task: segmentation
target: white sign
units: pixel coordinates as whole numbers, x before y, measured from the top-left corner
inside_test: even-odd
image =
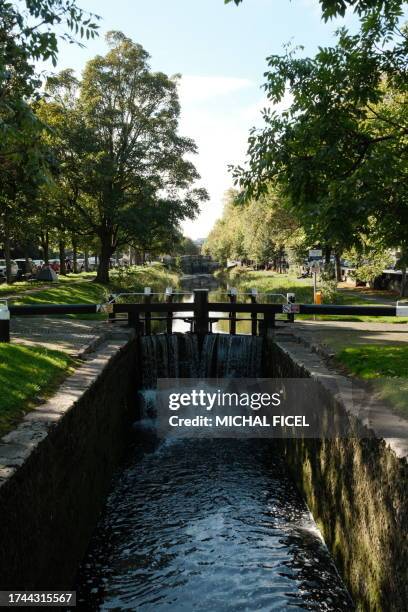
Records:
[[[282,307],[282,312],[285,314],[290,314],[299,313],[300,311],[300,306],[299,304],[289,303],[287,304],[283,304]]]
[[[316,274],[320,272],[320,267],[319,263],[315,261],[316,262],[312,262],[311,267],[311,271]]]
[[[322,257],[323,255],[323,251],[320,249],[311,249],[313,250],[309,250],[309,257]]]

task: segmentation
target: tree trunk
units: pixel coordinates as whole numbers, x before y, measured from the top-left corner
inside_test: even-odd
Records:
[[[85,271],[88,272],[89,272],[89,253],[87,248],[85,248],[84,251],[84,263]]]
[[[44,261],[45,265],[49,265],[49,234],[48,230],[41,234],[41,236],[40,240],[43,253]]]
[[[72,236],[72,240],[73,258],[73,272],[76,274],[78,274],[78,265],[77,246],[77,241],[75,237],[76,236]]]
[[[96,282],[99,282],[103,284],[108,284],[109,280],[110,258],[114,251],[111,245],[111,237],[109,235],[101,237],[101,249],[99,259],[99,264],[96,278]]]
[[[402,277],[401,284],[400,297],[408,297],[408,284],[407,271],[407,267],[406,265],[402,265],[401,270],[402,268]]]
[[[60,270],[60,274],[65,276],[67,274],[66,265],[66,261],[65,244],[64,240],[60,239],[59,242],[59,252]]]
[[[341,262],[341,256],[337,251],[335,254],[335,255],[336,278],[338,282],[341,282],[342,281]]]
[[[10,238],[8,222],[7,215],[5,215],[4,222],[4,253],[6,265],[6,281],[8,284],[12,284],[11,265],[11,253]]]

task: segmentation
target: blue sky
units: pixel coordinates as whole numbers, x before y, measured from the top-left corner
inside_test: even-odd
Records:
[[[194,160],[202,177],[202,183],[210,193],[210,202],[204,206],[198,220],[184,224],[185,233],[194,238],[206,236],[217,218],[222,214],[223,193],[233,184],[227,169],[228,164],[242,163],[245,157],[246,145],[249,129],[254,125],[261,125],[260,110],[264,105],[265,97],[261,88],[268,55],[281,52],[283,44],[292,41],[305,47],[304,54],[313,54],[318,47],[333,43],[335,30],[343,21],[325,23],[321,20],[318,0],[246,0],[238,7],[232,4],[224,5],[223,0],[78,0],[82,7],[101,16],[101,37],[95,41],[88,42],[86,49],[62,43],[57,69],[71,67],[80,72],[88,59],[106,51],[103,33],[109,30],[121,30],[136,42],[141,43],[150,54],[152,68],[170,74],[181,73],[180,97],[182,106],[180,133],[195,139],[200,150]],[[349,14],[345,23],[350,26],[355,19]]]

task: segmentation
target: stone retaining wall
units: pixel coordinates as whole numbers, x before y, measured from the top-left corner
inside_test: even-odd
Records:
[[[125,338],[117,338],[107,342],[64,383],[56,396],[42,406],[27,415],[20,426],[1,440],[0,449],[0,588],[4,590],[67,589],[72,586],[79,561],[82,559],[115,471],[123,458],[130,430],[129,424],[134,418],[137,383],[137,352],[136,343]]]
[[[407,461],[396,440],[392,442],[373,436],[373,432],[367,429],[367,438],[308,439],[282,440],[282,447],[292,474],[304,496],[342,575],[347,583],[358,610],[389,612],[405,612],[408,604],[408,584],[407,579],[408,557],[408,497],[407,493],[408,475]],[[320,382],[329,396],[333,378],[339,378],[325,366],[320,357],[293,341],[271,344],[267,361],[273,365],[273,375],[277,377],[311,377]],[[352,416],[352,410],[346,401],[331,395],[333,410],[345,411]]]

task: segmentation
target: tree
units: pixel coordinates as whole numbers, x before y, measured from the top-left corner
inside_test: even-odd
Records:
[[[45,104],[44,114],[54,125],[53,149],[58,157],[66,195],[66,209],[81,219],[80,226],[97,235],[100,243],[100,259],[97,281],[108,282],[110,258],[117,249],[129,245],[150,251],[159,244],[169,244],[178,235],[180,220],[194,217],[201,201],[208,197],[205,190],[192,187],[199,176],[193,164],[185,159],[185,155],[197,152],[193,141],[178,134],[179,105],[176,78],[150,71],[148,54],[141,45],[136,44],[119,32],[112,32],[106,35],[110,51],[104,57],[98,56],[87,63],[81,83],[76,83],[71,72],[62,73],[50,85],[51,100]]]
[[[45,178],[45,169],[47,154],[40,140],[40,133],[43,127],[33,110],[30,102],[37,97],[41,83],[34,70],[33,61],[40,59],[51,59],[55,66],[58,47],[58,37],[55,28],[64,24],[68,32],[63,32],[61,36],[72,41],[70,31],[81,36],[94,37],[97,25],[76,4],[75,0],[27,0],[18,4],[13,4],[7,0],[0,0],[0,206],[0,233],[3,239],[7,274],[7,280],[11,281],[10,242],[14,234],[19,232],[21,216],[30,214],[27,196],[32,200],[39,185]]]
[[[179,241],[179,244],[175,246],[173,250],[174,254],[179,255],[200,255],[200,249],[198,245],[190,238],[185,236],[182,236]]]
[[[407,139],[408,133],[407,100],[407,32],[385,18],[377,15],[375,19],[364,18],[361,32],[351,36],[343,27],[338,33],[338,43],[335,47],[321,48],[314,58],[299,58],[297,49],[290,49],[282,56],[275,55],[268,58],[269,70],[265,87],[270,101],[277,104],[289,88],[294,100],[289,110],[279,115],[271,110],[264,113],[266,127],[260,132],[253,130],[249,140],[249,169],[235,168],[235,177],[249,198],[266,192],[271,181],[278,181],[287,197],[289,206],[301,219],[306,232],[312,243],[321,244],[329,255],[334,247],[338,261],[343,250],[358,243],[361,234],[368,231],[370,218],[377,219],[376,232],[381,235],[385,245],[407,249]]]
[[[259,265],[265,265],[272,261],[277,268],[284,252],[290,250],[296,252],[304,247],[305,239],[300,223],[293,214],[288,211],[284,197],[275,186],[270,185],[268,192],[257,200],[249,200],[244,203],[240,202],[239,193],[233,190],[227,191],[222,219],[218,220],[203,246],[203,251],[211,255],[218,261],[224,264],[229,260],[252,261]]]
[[[348,8],[353,8],[358,15],[363,15],[370,11],[383,11],[392,17],[397,12],[399,13],[404,0],[319,0],[322,7],[322,13],[323,17],[326,21],[331,18],[338,16],[344,16]],[[233,2],[238,5],[244,1],[242,0],[224,0],[225,4]]]
[[[24,155],[24,145],[21,141],[22,128],[26,124],[35,123],[36,118],[27,102],[38,90],[41,84],[33,66],[34,61],[51,59],[52,63],[56,65],[58,49],[58,41],[57,26],[63,26],[60,37],[73,42],[73,34],[88,38],[95,36],[97,30],[96,17],[81,10],[74,0],[26,0],[18,4],[13,4],[7,0],[0,0],[0,131],[2,138],[2,146],[0,152],[0,159],[20,152]]]

